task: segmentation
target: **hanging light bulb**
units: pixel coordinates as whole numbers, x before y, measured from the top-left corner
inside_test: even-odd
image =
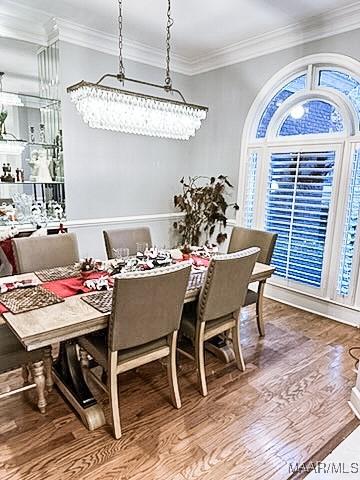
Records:
[[[207,114],[208,108],[201,106],[187,103],[180,91],[173,88],[170,73],[170,29],[173,24],[170,7],[170,0],[168,0],[166,47],[167,45],[165,85],[160,85],[126,77],[122,55],[122,0],[118,0],[119,10],[119,71],[118,75],[106,74],[96,83],[82,81],[72,86],[67,89],[71,99],[84,120],[90,127],[108,130],[174,139],[188,139],[196,133]],[[122,82],[126,81],[162,89],[168,93],[177,93],[180,97],[180,101],[133,92],[121,89],[100,85],[104,78],[114,78]]]

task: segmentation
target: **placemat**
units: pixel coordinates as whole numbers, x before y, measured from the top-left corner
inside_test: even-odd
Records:
[[[50,268],[35,272],[37,276],[42,282],[46,282],[65,279],[67,278],[76,277],[80,275],[80,267],[73,265],[69,265],[67,266]]]
[[[189,290],[199,288],[202,286],[205,277],[206,271],[207,270],[202,270],[204,271],[191,271],[187,289]]]
[[[65,301],[53,293],[39,286],[36,286],[31,288],[20,288],[4,293],[0,295],[0,301],[11,313],[15,314],[22,313],[62,302]]]
[[[102,313],[110,313],[112,309],[112,297],[113,291],[109,290],[107,291],[103,291],[97,292],[93,294],[81,297],[83,301],[84,301]]]

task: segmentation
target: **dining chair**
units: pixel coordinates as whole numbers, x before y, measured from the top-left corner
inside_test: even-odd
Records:
[[[245,365],[242,354],[240,340],[240,313],[246,294],[251,275],[260,250],[259,248],[254,247],[236,253],[216,255],[211,259],[198,302],[195,308],[184,309],[179,332],[193,342],[195,349],[195,359],[201,394],[205,397],[208,394],[205,369],[204,346],[206,341],[220,334],[230,331],[237,365],[240,370],[245,371]]]
[[[79,261],[79,256],[77,238],[74,233],[67,233],[36,237],[32,237],[16,238],[12,239],[12,245],[15,258],[17,273],[27,273],[44,269],[70,265]]]
[[[110,400],[113,431],[115,439],[121,438],[121,429],[118,394],[118,375],[122,373],[161,358],[167,357],[167,367],[172,403],[177,408],[181,408],[181,403],[176,370],[176,349],[177,337],[185,295],[187,288],[191,267],[188,263],[181,263],[176,265],[157,269],[147,272],[140,272],[121,274],[115,280],[111,312],[107,335],[92,334],[78,338],[81,362],[86,378],[89,373],[95,381],[109,396]],[[88,354],[92,357],[95,364],[100,365],[106,374],[107,381],[106,386],[89,368]]]
[[[113,249],[122,248],[129,248],[130,255],[136,255],[137,251],[137,243],[144,243],[148,244],[149,249],[152,245],[151,234],[149,227],[138,227],[136,228],[126,228],[114,229],[103,231],[107,256],[109,260],[110,259],[114,258],[114,253]]]
[[[260,248],[259,256],[257,262],[270,265],[278,234],[270,232],[239,227],[234,227],[231,236],[229,244],[228,253],[232,253],[255,246]],[[252,304],[256,304],[256,317],[259,334],[261,336],[265,336],[265,332],[263,314],[263,299],[264,289],[266,281],[258,282],[257,292],[249,288],[246,296],[245,301],[243,306],[247,306]]]
[[[41,412],[45,413],[46,403],[45,390],[51,391],[53,386],[52,371],[52,346],[30,352],[26,351],[7,325],[1,325],[0,338],[0,373],[7,372],[21,367],[23,372],[24,387],[10,393],[13,393],[36,386],[38,398],[38,406]],[[78,247],[76,235],[71,233],[38,237],[28,237],[12,239],[12,246],[15,258],[17,274],[27,273],[57,266],[65,266],[79,261]],[[29,384],[29,376],[33,376],[34,384]]]

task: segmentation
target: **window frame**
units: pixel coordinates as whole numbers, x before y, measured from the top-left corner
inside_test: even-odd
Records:
[[[324,254],[321,289],[278,277],[273,277],[269,283],[310,295],[314,297],[360,310],[360,226],[357,230],[356,237],[357,247],[352,275],[356,282],[352,282],[351,294],[345,298],[337,294],[337,282],[339,270],[347,204],[349,182],[351,171],[351,153],[360,139],[359,117],[352,104],[344,94],[329,87],[320,87],[318,83],[321,70],[331,69],[351,75],[360,80],[360,62],[339,54],[321,54],[305,57],[294,62],[276,73],[262,88],[250,109],[244,125],[240,157],[246,161],[240,161],[238,202],[240,206],[236,223],[244,225],[246,193],[245,188],[246,182],[247,160],[251,153],[257,153],[258,170],[256,174],[256,178],[253,228],[263,229],[265,224],[265,205],[267,194],[267,182],[271,152],[295,150],[297,145],[300,151],[315,151],[321,148],[326,151],[335,150],[336,156],[331,203],[329,210],[328,223]],[[278,137],[277,133],[279,126],[287,115],[291,107],[300,102],[317,98],[329,102],[339,109],[344,121],[344,131],[332,134],[301,135]],[[287,84],[307,72],[305,88],[288,97],[274,114],[268,126],[265,138],[256,138],[257,129],[264,110],[273,97]],[[344,184],[348,188],[339,188]]]

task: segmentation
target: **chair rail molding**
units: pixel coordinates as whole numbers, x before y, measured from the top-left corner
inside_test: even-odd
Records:
[[[173,213],[153,214],[140,215],[132,216],[110,217],[99,218],[89,219],[67,220],[64,223],[66,227],[71,228],[78,228],[96,226],[106,226],[111,225],[124,224],[162,222],[173,221],[177,219],[181,218],[186,214],[179,212],[180,213],[172,212]]]
[[[360,28],[360,1],[350,5],[338,8],[324,14],[312,17],[305,22],[298,22],[258,35],[253,36],[222,48],[214,50],[210,53],[201,57],[187,57],[172,54],[172,70],[187,75],[195,75],[237,63],[316,40]],[[58,39],[113,55],[118,55],[117,36],[60,18],[54,18],[42,10],[18,4],[10,0],[3,0],[2,11],[0,15],[0,36],[23,40],[46,46]],[[124,45],[124,56],[131,60],[163,68],[164,50],[152,47],[140,42],[126,41]]]

